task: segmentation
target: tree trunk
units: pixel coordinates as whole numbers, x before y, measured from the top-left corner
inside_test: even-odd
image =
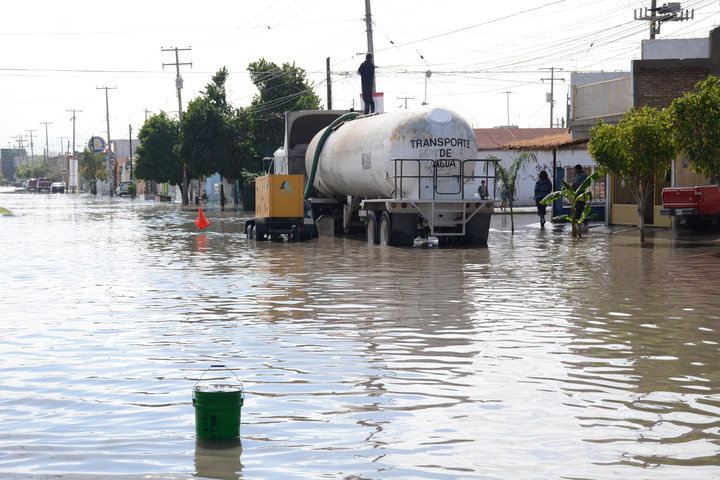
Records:
[[[220,180],[220,199],[221,211],[224,211],[225,204],[225,200],[224,185],[223,177],[221,175]]]
[[[184,177],[181,186],[182,205],[189,205],[189,197],[188,193],[189,189],[189,180],[185,175]]]
[[[514,234],[514,226],[513,207],[513,203],[514,202],[510,201],[509,207],[511,219],[511,233]]]
[[[643,243],[645,242],[645,212],[647,201],[647,195],[645,192],[649,189],[647,189],[645,184],[641,182],[640,187],[640,191],[638,195],[638,202],[637,209],[639,218],[640,238],[640,242]]]

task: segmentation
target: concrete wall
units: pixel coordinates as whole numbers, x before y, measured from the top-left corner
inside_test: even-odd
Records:
[[[695,39],[664,39],[642,40],[642,60],[665,59],[678,59],[709,58],[709,38],[699,38]]]

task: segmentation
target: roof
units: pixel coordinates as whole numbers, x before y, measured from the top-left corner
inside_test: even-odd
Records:
[[[586,149],[589,139],[585,138],[577,139],[572,139],[569,132],[554,134],[529,140],[524,140],[511,142],[498,146],[504,150],[544,151]]]
[[[478,150],[498,150],[499,146],[507,143],[534,139],[566,132],[570,131],[566,128],[488,128],[486,129],[473,129],[477,140]]]

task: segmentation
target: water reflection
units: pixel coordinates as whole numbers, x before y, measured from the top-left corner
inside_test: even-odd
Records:
[[[577,240],[561,228],[540,229],[536,216],[515,215],[516,233],[511,236],[507,214],[493,220],[488,248],[389,248],[368,245],[356,238],[325,238],[303,243],[251,242],[239,235],[245,213],[202,208],[211,225],[199,234],[194,224],[198,210],[125,199],[28,195],[1,199],[17,216],[0,218],[3,335],[0,339],[0,362],[5,386],[0,401],[3,423],[1,476],[144,476],[227,478],[538,478],[633,479],[660,478],[716,476],[720,392],[717,309],[720,244],[714,236],[686,237],[657,229],[640,248],[635,230],[592,226]],[[223,448],[196,442],[190,393],[199,373],[214,363],[227,364],[245,381],[247,399],[242,413],[242,442]]]
[[[195,459],[194,463],[195,469],[195,476],[212,479],[225,480],[236,480],[242,477],[243,465],[241,461],[241,457],[243,451],[241,439],[209,440],[199,438],[195,440]]]

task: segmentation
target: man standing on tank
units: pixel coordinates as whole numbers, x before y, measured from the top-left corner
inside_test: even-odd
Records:
[[[375,66],[373,62],[373,55],[369,53],[366,55],[366,59],[360,66],[357,72],[361,75],[362,95],[364,106],[364,114],[372,113],[375,112],[375,107],[373,97],[373,87]]]

